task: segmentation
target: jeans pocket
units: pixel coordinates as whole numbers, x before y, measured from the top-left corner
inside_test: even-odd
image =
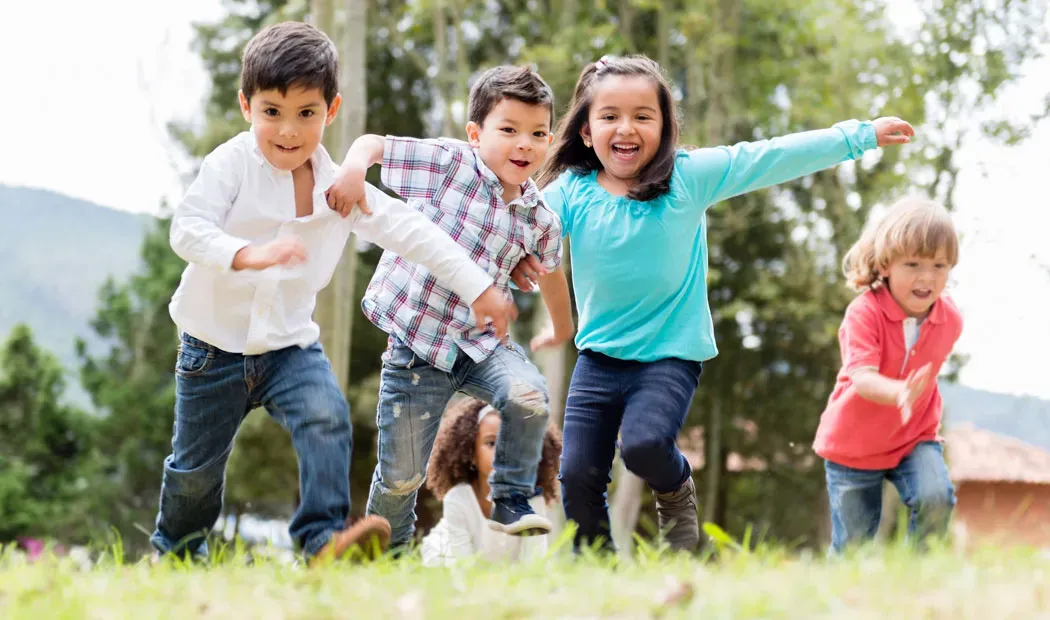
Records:
[[[400,370],[409,369],[416,365],[418,359],[412,349],[406,346],[398,344],[391,344],[382,354],[381,359],[383,366],[389,369]]]
[[[506,340],[502,346],[522,359],[527,362],[532,363],[532,361],[525,349],[512,340]]]
[[[187,378],[199,376],[208,370],[215,355],[214,350],[200,340],[185,336],[180,341],[176,364],[176,372],[180,377]]]

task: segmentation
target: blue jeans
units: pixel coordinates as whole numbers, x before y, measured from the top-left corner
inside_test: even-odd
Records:
[[[677,437],[684,422],[702,371],[702,363],[671,358],[650,362],[625,361],[586,350],[580,352],[569,388],[565,412],[560,476],[565,517],[577,523],[575,546],[600,542],[607,550],[612,548],[607,499],[607,492],[618,434],[621,454],[627,469],[640,477],[657,493],[676,491],[692,475],[689,463],[677,446]]]
[[[883,481],[888,479],[896,488],[902,501],[910,513],[908,535],[921,541],[928,536],[946,534],[956,499],[943,454],[941,443],[931,441],[918,444],[895,468],[882,470],[860,470],[825,461],[826,477],[832,524],[832,553],[840,553],[849,546],[872,540],[878,529],[882,507]]]
[[[444,410],[455,393],[461,391],[491,405],[500,412],[501,420],[490,481],[491,497],[497,499],[517,494],[533,497],[543,440],[549,415],[549,397],[544,377],[522,349],[514,343],[499,347],[484,361],[477,363],[461,351],[450,373],[432,366],[395,338],[391,337],[389,347],[383,355],[377,418],[379,453],[370,491],[367,513],[381,515],[391,523],[391,546],[404,545],[411,541],[414,531],[417,490],[424,484],[429,459]]]
[[[350,509],[349,469],[351,448],[350,410],[338,387],[329,362],[318,342],[306,348],[291,347],[258,355],[244,355],[225,352],[191,336],[182,335],[176,367],[176,398],[172,453],[165,460],[159,512],[151,542],[160,552],[207,554],[205,537],[218,518],[222,508],[226,466],[238,428],[251,409],[261,406],[290,433],[299,462],[301,503],[291,522],[289,533],[308,557],[325,545],[333,532],[344,528]]]

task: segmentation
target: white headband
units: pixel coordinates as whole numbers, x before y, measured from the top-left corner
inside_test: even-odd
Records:
[[[480,423],[488,415],[492,413],[497,413],[499,412],[490,405],[485,405],[479,412],[477,422]]]

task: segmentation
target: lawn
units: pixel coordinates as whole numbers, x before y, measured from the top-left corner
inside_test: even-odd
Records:
[[[966,553],[947,549],[920,554],[898,547],[886,547],[835,560],[770,550],[747,554],[730,550],[706,561],[642,550],[634,559],[622,562],[592,557],[573,558],[563,553],[536,563],[501,567],[470,562],[448,569],[425,568],[415,559],[382,559],[366,564],[342,563],[314,570],[269,560],[250,562],[236,552],[209,565],[119,561],[112,553],[90,568],[60,558],[29,562],[9,551],[0,557],[0,618],[41,620],[56,618],[455,618],[704,618],[930,618],[973,619],[1046,617],[1050,612],[1050,559],[1033,550],[984,548]]]

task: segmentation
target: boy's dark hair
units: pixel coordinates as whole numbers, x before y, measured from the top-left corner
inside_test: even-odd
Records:
[[[428,465],[427,486],[440,501],[450,489],[461,483],[473,483],[478,477],[478,471],[473,462],[474,458],[475,441],[479,428],[478,416],[487,403],[467,397],[450,406],[446,411],[433,446],[433,451]],[[542,488],[544,499],[548,504],[555,500],[558,492],[557,481],[562,444],[561,433],[554,425],[548,423],[544,437],[541,458],[537,472],[537,485]]]
[[[546,106],[553,122],[553,93],[549,86],[538,74],[527,67],[497,66],[484,72],[473,85],[470,90],[468,108],[468,120],[481,125],[494,108],[504,99],[513,99],[526,104]]]
[[[606,76],[642,76],[650,79],[657,92],[663,122],[660,145],[652,160],[640,172],[636,184],[627,195],[634,200],[649,201],[669,191],[676,153],[679,130],[679,122],[670,85],[658,63],[642,55],[620,57],[606,56],[597,62],[586,66],[579,77],[568,111],[556,130],[556,136],[545,163],[538,176],[538,186],[542,188],[557,179],[560,174],[569,169],[581,174],[602,169],[602,164],[593,150],[584,145],[580,132],[587,122],[594,97],[594,87]]]
[[[320,88],[327,104],[331,105],[338,92],[338,54],[333,43],[326,34],[314,27],[302,22],[283,22],[264,28],[249,41],[244,51],[241,78],[241,89],[248,100],[259,91],[277,90],[284,95],[293,86],[307,89]]]

